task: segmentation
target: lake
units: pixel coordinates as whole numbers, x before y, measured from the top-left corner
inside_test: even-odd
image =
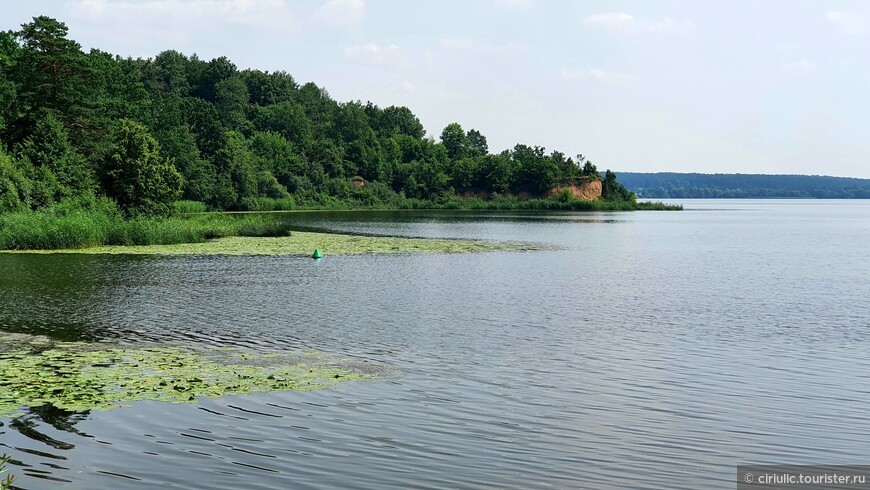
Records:
[[[530,213],[500,212],[317,212],[288,214],[298,228],[372,234],[530,241],[554,246],[551,251],[441,255],[328,256],[322,261],[291,257],[0,255],[0,330],[38,334],[66,340],[186,343],[264,351],[307,349],[388,364],[395,373],[377,381],[341,383],[336,389],[232,396],[179,405],[148,401],[112,411],[80,413],[38,408],[17,419],[0,419],[0,452],[13,454],[19,488],[134,489],[173,488],[733,488],[737,463],[865,464],[870,447],[870,201],[686,200],[684,212]]]

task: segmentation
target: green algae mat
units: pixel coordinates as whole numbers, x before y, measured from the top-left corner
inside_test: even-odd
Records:
[[[261,354],[234,348],[223,348],[200,351],[181,346],[123,347],[109,343],[54,342],[42,337],[0,332],[0,418],[20,415],[22,407],[35,407],[49,404],[68,411],[108,410],[121,407],[126,403],[141,400],[153,400],[177,403],[192,403],[202,396],[211,398],[248,393],[299,390],[308,391],[333,387],[339,382],[377,378],[385,370],[381,365],[335,358],[318,352]]]
[[[326,233],[304,232],[294,232],[289,237],[228,237],[211,240],[203,243],[194,243],[166,245],[132,246],[102,246],[80,249],[9,251],[0,251],[8,253],[45,253],[182,255],[186,254],[205,255],[303,255],[310,256],[315,249],[319,249],[325,256],[334,255],[382,254],[393,253],[459,253],[505,251],[527,251],[544,250],[544,246],[526,243],[473,240],[412,238],[350,235]]]

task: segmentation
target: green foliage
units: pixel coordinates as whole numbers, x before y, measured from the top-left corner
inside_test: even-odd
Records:
[[[468,130],[467,137],[468,147],[471,153],[477,156],[487,155],[489,150],[486,137],[478,131],[474,129]]]
[[[5,132],[8,124],[15,122],[18,102],[18,93],[20,86],[12,79],[19,56],[20,49],[15,40],[14,33],[8,32],[0,31],[0,136]]]
[[[188,200],[179,200],[174,203],[174,208],[175,214],[184,214],[203,213],[209,210],[204,202]]]
[[[287,196],[287,197],[278,199],[265,197],[257,198],[257,204],[260,211],[285,211],[292,210],[296,208],[295,200],[293,196]]]
[[[466,134],[460,124],[456,123],[451,123],[442,130],[441,137],[441,142],[447,151],[448,157],[452,160],[456,160],[465,157],[468,153],[469,142]]]
[[[182,179],[175,166],[160,155],[158,143],[148,132],[144,126],[131,120],[122,119],[112,132],[111,142],[112,146],[103,160],[102,175],[106,194],[115,199],[123,212],[130,216],[166,216],[172,213],[172,203],[181,195]]]
[[[535,146],[534,148],[519,144],[515,146],[511,156],[517,170],[515,186],[518,190],[524,191],[534,195],[542,195],[555,186],[559,180],[558,168],[551,158],[544,155],[544,148]]]
[[[174,94],[185,97],[190,91],[187,68],[189,61],[187,57],[175,50],[168,50],[157,55],[151,63],[143,63],[143,80],[150,92],[156,94],[161,93]]]
[[[18,95],[28,112],[38,115],[47,111],[63,115],[64,122],[68,124],[83,123],[93,107],[94,74],[80,45],[76,42],[67,38],[68,30],[65,24],[49,17],[42,16],[33,18],[33,22],[22,25],[22,29],[15,34],[21,44],[21,53],[13,75],[21,84],[22,90]]]
[[[607,169],[602,184],[602,198],[609,201],[621,201],[634,203],[636,202],[636,198],[635,194],[631,192],[623,186],[617,182],[615,173]]]
[[[254,128],[260,131],[273,131],[284,137],[296,147],[303,149],[309,148],[312,142],[313,134],[312,125],[302,106],[292,101],[287,101],[264,107],[256,106],[252,109]]]
[[[250,103],[255,105],[266,106],[293,100],[298,90],[298,86],[291,75],[285,72],[277,72],[269,73],[256,70],[246,70],[240,73],[247,87],[250,99]]]
[[[258,194],[258,187],[257,164],[254,156],[251,152],[247,141],[242,134],[230,131],[224,134],[221,145],[213,159],[217,175],[217,180],[214,194],[209,204],[218,209],[230,209],[255,210],[256,208],[253,204]]]
[[[27,207],[31,190],[31,183],[24,175],[14,162],[11,156],[5,153],[0,146],[0,213],[21,210]]]
[[[597,168],[580,155],[574,160],[555,150],[548,156],[543,148],[517,145],[511,150],[491,155],[486,137],[474,128],[466,132],[458,122],[447,125],[436,144],[409,107],[381,106],[357,101],[338,103],[313,82],[299,86],[288,73],[240,70],[226,57],[206,60],[169,50],[149,59],[122,58],[95,49],[84,54],[63,23],[48,17],[36,17],[17,32],[0,32],[0,145],[12,154],[0,156],[0,212],[13,213],[25,209],[44,210],[66,203],[106,196],[116,201],[125,219],[170,215],[177,199],[205,203],[209,210],[261,210],[323,207],[333,209],[455,206],[456,193],[479,196],[516,194],[533,199],[547,194],[555,184],[600,179]],[[56,240],[57,233],[33,243],[86,243],[99,238],[88,210],[80,216],[64,215],[65,226],[83,225],[82,236]],[[608,181],[605,191],[609,199],[632,201],[633,197],[616,183]],[[351,176],[364,177],[364,188],[347,184]],[[489,205],[520,206],[514,202],[495,199]]]
[[[287,224],[276,217],[259,215],[199,214],[168,218],[138,217],[126,220],[113,200],[107,198],[95,199],[82,199],[58,203],[40,211],[22,211],[0,214],[0,249],[11,250],[68,249],[92,247],[102,245],[150,245],[203,242],[212,238],[235,236],[286,236],[290,233]],[[187,204],[188,210],[196,205],[197,212],[202,209],[201,205]]]
[[[77,152],[69,141],[68,133],[59,119],[51,113],[46,113],[36,124],[32,134],[16,147],[16,152],[23,172],[34,184],[29,204],[36,209],[69,198],[82,195],[92,195],[95,189],[95,179],[92,170],[82,155]]]

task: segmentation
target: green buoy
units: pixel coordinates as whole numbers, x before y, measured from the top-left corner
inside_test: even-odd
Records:
[[[319,249],[315,249],[314,253],[312,254],[311,258],[316,259],[321,259],[323,256]]]

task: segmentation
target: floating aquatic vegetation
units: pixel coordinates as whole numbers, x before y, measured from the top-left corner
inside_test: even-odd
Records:
[[[12,339],[30,338],[25,342],[17,342],[18,347],[0,352],[0,417],[9,417],[18,413],[23,405],[33,407],[49,404],[68,411],[105,410],[121,407],[126,402],[141,400],[154,400],[178,403],[192,402],[201,397],[214,397],[257,392],[324,389],[342,381],[365,379],[375,377],[372,373],[353,368],[354,364],[336,359],[320,353],[284,353],[262,354],[234,349],[223,349],[210,352],[175,346],[157,346],[125,348],[105,344],[69,343],[53,343],[37,337],[0,333],[0,342],[8,348]]]
[[[313,250],[318,249],[325,255],[407,253],[457,253],[499,251],[526,251],[545,250],[546,246],[538,244],[478,240],[440,239],[366,236],[308,232],[293,232],[292,236],[282,237],[229,237],[216,239],[201,243],[193,243],[168,245],[132,246],[103,246],[79,249],[45,250],[32,250],[25,253],[73,253],[96,254],[166,254],[170,255],[189,254],[214,255],[301,255],[310,256]],[[15,251],[1,251],[7,253],[22,253]]]

